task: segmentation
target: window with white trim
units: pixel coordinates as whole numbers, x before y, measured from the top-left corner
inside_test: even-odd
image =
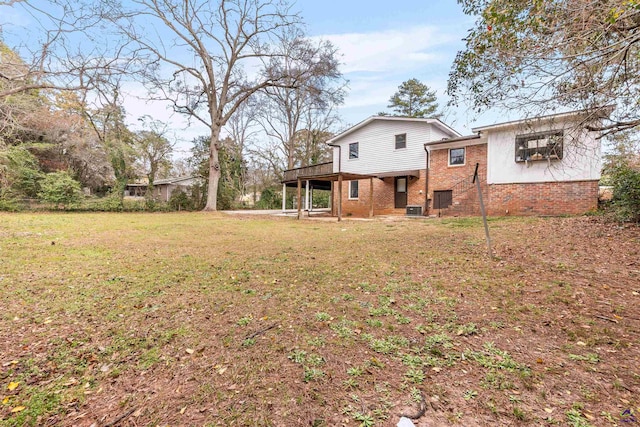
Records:
[[[449,149],[448,164],[450,166],[459,166],[465,164],[465,158],[466,150],[463,146],[463,148],[455,148]]]
[[[563,143],[564,135],[562,130],[558,131],[542,132],[516,136],[515,149],[515,162],[521,162],[550,160],[558,160],[563,158]]]
[[[355,180],[351,181],[349,181],[349,196],[348,198],[352,200],[357,200],[359,197],[359,181]]]
[[[349,159],[358,159],[359,157],[359,143],[357,142],[353,143],[350,143],[349,146]]]

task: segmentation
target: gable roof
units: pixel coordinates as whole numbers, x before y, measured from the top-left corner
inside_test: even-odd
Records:
[[[328,140],[326,144],[331,144],[362,128],[375,121],[388,121],[411,122],[430,124],[435,126],[452,137],[459,137],[462,135],[438,119],[434,118],[415,118],[391,116],[372,116],[357,124]]]

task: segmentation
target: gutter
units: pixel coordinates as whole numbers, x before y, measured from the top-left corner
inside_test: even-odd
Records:
[[[429,187],[429,166],[430,154],[427,148],[426,142],[423,146],[424,149],[426,154],[426,161],[425,184],[425,207],[423,215],[428,217],[429,211],[428,213],[429,207],[428,191]]]

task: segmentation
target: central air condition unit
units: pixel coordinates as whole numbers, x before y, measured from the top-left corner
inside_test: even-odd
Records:
[[[422,206],[420,205],[410,205],[406,207],[406,216],[422,216]]]

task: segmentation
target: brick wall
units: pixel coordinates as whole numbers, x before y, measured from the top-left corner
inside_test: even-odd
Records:
[[[491,184],[489,190],[489,200],[487,204],[488,214],[496,216],[512,214],[517,215],[544,215],[581,214],[597,208],[599,181],[576,181],[574,182],[557,182],[514,184]]]
[[[395,209],[395,181],[394,177],[388,177],[383,179],[373,178],[374,194],[374,215],[403,215],[407,212],[405,208]],[[363,179],[359,181],[359,196],[357,200],[349,200],[349,181],[343,181],[343,198],[342,210],[343,216],[368,217],[370,206],[370,179]],[[418,177],[409,177],[407,180],[407,205],[418,205],[422,206],[424,211],[425,201],[425,184],[426,170],[421,170]],[[334,210],[333,214],[337,215],[337,206],[338,194],[337,187],[338,183],[336,181],[333,202]]]
[[[463,184],[457,185],[472,176],[475,170],[476,163],[480,163],[480,172],[483,176],[481,186],[485,200],[488,196],[486,184],[487,150],[487,144],[466,146],[465,165],[459,166],[449,166],[449,149],[437,149],[431,152],[431,161],[429,175],[429,181],[430,215],[480,215],[479,201],[475,187],[468,187]],[[432,209],[434,191],[448,190],[453,188],[453,204],[449,209],[436,210]]]

